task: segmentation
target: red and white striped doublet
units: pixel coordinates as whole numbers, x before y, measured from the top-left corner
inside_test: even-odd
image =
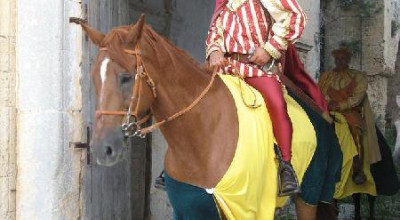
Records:
[[[251,53],[255,48],[262,47],[275,59],[279,59],[282,52],[287,49],[288,42],[295,42],[301,35],[305,25],[305,15],[296,0],[230,0],[222,10],[217,18],[212,24],[209,31],[207,42],[207,58],[211,52],[218,50],[224,53],[230,54],[234,53],[247,54]],[[236,67],[244,77],[254,77],[266,75],[257,65],[245,64],[229,58],[230,63],[236,66]],[[272,27],[268,27],[270,18],[266,16],[264,10],[266,9],[273,19]],[[231,73],[234,71],[232,67],[226,67],[224,72]],[[270,30],[269,34],[266,33]]]

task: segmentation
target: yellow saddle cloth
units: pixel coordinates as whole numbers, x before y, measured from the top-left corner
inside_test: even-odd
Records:
[[[369,194],[375,196],[377,195],[375,183],[372,174],[371,174],[369,161],[368,159],[364,159],[363,164],[363,170],[367,178],[367,180],[364,184],[360,185],[356,185],[352,180],[352,175],[353,157],[358,154],[356,145],[350,132],[348,125],[344,116],[338,113],[333,113],[337,121],[335,124],[335,131],[338,138],[343,155],[343,163],[342,167],[341,180],[336,185],[334,197],[336,199],[343,199],[355,193],[364,193]],[[370,158],[369,157],[369,148],[364,146],[364,158]]]
[[[239,137],[236,152],[232,162],[228,170],[220,182],[218,183],[213,192],[215,198],[226,217],[230,220],[265,220],[274,219],[275,209],[284,205],[287,201],[287,197],[281,198],[277,197],[277,164],[273,146],[275,142],[270,117],[266,108],[262,97],[260,93],[254,89],[245,86],[245,82],[242,81],[242,90],[244,99],[249,103],[252,103],[254,96],[250,89],[254,91],[256,95],[258,103],[263,106],[255,109],[248,108],[244,103],[241,96],[239,80],[237,77],[226,75],[219,75],[230,91],[235,101],[238,114],[239,124]],[[316,134],[312,125],[307,115],[300,105],[286,94],[285,98],[288,108],[288,112],[292,122],[294,131],[292,145],[292,164],[295,170],[299,180],[301,182],[314,154],[316,147]]]

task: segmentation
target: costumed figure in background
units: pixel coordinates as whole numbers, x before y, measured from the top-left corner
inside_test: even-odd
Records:
[[[368,194],[370,219],[374,219],[375,196],[379,195],[392,196],[396,194],[400,188],[400,183],[396,174],[396,170],[391,155],[391,151],[389,146],[382,133],[375,125],[374,116],[369,101],[367,93],[368,83],[366,73],[349,68],[349,66],[352,56],[352,52],[345,48],[341,48],[332,52],[335,62],[336,67],[331,71],[323,73],[320,79],[319,84],[328,104],[329,109],[335,118],[335,129],[337,134],[340,139],[341,148],[344,156],[343,161],[341,182],[336,185],[335,199],[343,199],[351,195],[353,199],[355,207],[355,215],[354,219],[361,219],[361,206],[360,202],[361,194]]]
[[[353,54],[348,49],[344,48],[333,51],[332,55],[334,56],[336,67],[331,71],[323,73],[319,83],[328,103],[328,110],[342,114],[345,118],[354,141],[357,148],[358,155],[353,158],[353,171],[352,178],[355,183],[359,185],[366,183],[366,176],[363,170],[363,161],[368,160],[369,164],[373,164],[381,160],[381,156],[378,143],[373,115],[369,102],[367,94],[368,83],[366,73],[348,68]],[[367,158],[364,157],[364,150],[367,149],[369,157]]]

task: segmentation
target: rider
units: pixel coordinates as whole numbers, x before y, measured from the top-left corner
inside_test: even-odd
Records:
[[[287,112],[287,107],[283,95],[283,86],[278,76],[271,66],[276,65],[284,54],[289,44],[299,39],[305,26],[305,15],[297,0],[217,0],[215,13],[208,34],[206,54],[210,67],[220,69],[231,75],[236,71],[245,78],[246,82],[258,90],[264,97],[272,121],[274,134],[278,147],[278,159],[281,152],[281,157],[279,165],[278,181],[281,196],[294,194],[300,191],[298,182],[291,161],[292,124]]]
[[[349,66],[353,52],[346,48],[341,48],[331,52],[335,60],[335,68],[331,71],[323,73],[321,78],[319,84],[329,104],[328,105],[329,110],[341,113],[345,118],[349,127],[352,136],[357,147],[358,155],[353,158],[353,173],[352,178],[354,182],[359,185],[365,183],[367,179],[363,169],[363,160],[369,160],[370,164],[380,161],[381,157],[380,151],[378,145],[373,115],[369,103],[367,93],[368,83],[366,73],[361,72],[354,69],[350,69]],[[369,154],[369,158],[364,157],[364,149],[368,149]]]

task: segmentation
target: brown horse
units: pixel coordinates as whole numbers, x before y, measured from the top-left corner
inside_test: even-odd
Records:
[[[146,26],[143,15],[135,25],[118,27],[106,35],[90,27],[83,20],[76,19],[71,21],[81,24],[87,35],[95,45],[99,47],[100,51],[91,73],[96,90],[98,111],[93,138],[91,142],[92,148],[99,163],[106,165],[114,165],[123,154],[124,136],[120,126],[125,120],[122,114],[108,114],[104,112],[117,112],[137,105],[136,112],[143,113],[150,109],[157,121],[161,121],[193,103],[210,83],[213,74],[203,68],[188,55],[160,36],[147,25]],[[168,148],[165,158],[165,169],[169,176],[178,181],[206,189],[215,187],[227,171],[233,159],[238,139],[238,117],[234,101],[230,92],[221,79],[216,77],[206,95],[192,108],[178,119],[170,121],[160,128],[168,143]],[[296,204],[298,219],[311,220],[316,219],[316,208],[306,205],[298,197]],[[140,79],[144,81],[139,85],[140,97],[132,97],[132,86],[137,84]],[[144,65],[147,79],[138,77],[138,65]],[[134,80],[136,74],[137,80]]]

